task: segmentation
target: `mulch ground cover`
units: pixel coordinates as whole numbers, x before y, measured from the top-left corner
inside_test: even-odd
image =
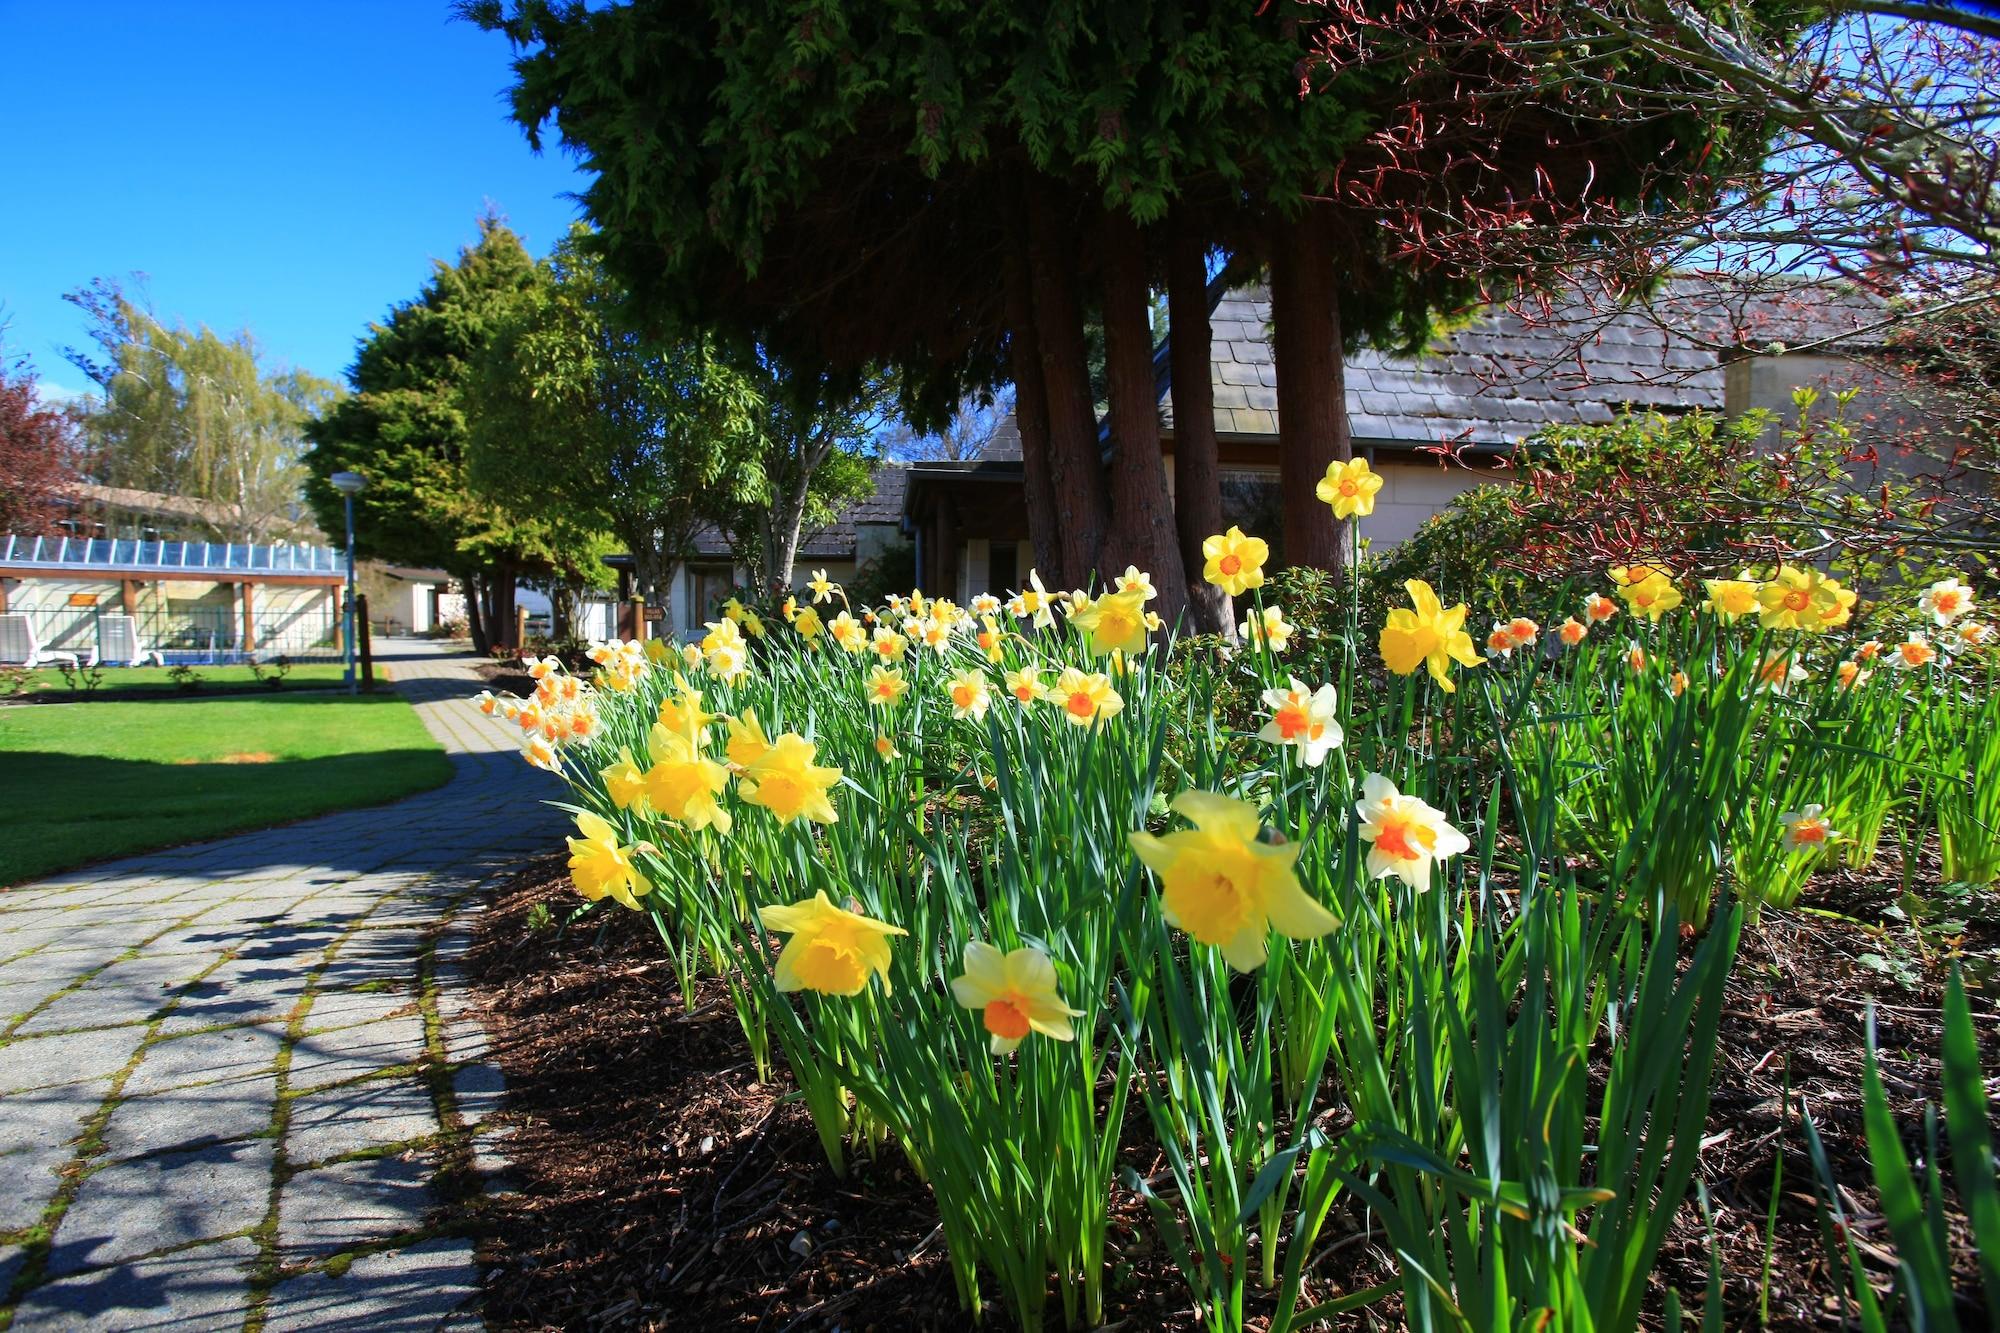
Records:
[[[689,1011],[648,919],[628,912],[598,914],[561,928],[577,901],[557,860],[530,867],[484,912],[469,966],[508,1086],[506,1150],[519,1188],[482,1205],[487,1320],[499,1328],[815,1329],[896,1330],[970,1326],[956,1300],[929,1192],[893,1145],[835,1178],[785,1075],[759,1084],[722,986],[702,984]],[[1802,1331],[1842,1327],[1817,1228],[1797,1105],[1802,1098],[1816,1119],[1873,1274],[1885,1286],[1894,1268],[1861,1137],[1860,1088],[1866,1005],[1874,998],[1887,1087],[1914,1161],[1920,1102],[1937,1098],[1942,960],[1954,947],[1979,960],[2000,951],[2000,911],[1991,895],[1954,904],[1922,929],[1903,921],[1876,935],[1895,889],[1853,878],[1815,887],[1814,905],[1836,916],[1772,912],[1747,936],[1728,999],[1702,1165],[1716,1228],[1712,1234],[1691,1202],[1677,1219],[1658,1272],[1698,1308],[1713,1248],[1724,1266],[1728,1329],[1758,1327],[1767,1301],[1769,1328]],[[1193,1329],[1184,1290],[1135,1198],[1121,1190],[1113,1205],[1109,1328]],[[1314,1298],[1367,1286],[1393,1272],[1393,1260],[1357,1210],[1337,1210],[1322,1234]],[[1393,1299],[1342,1319],[1341,1329],[1400,1328]],[[1959,1289],[1976,1292],[1970,1236],[1956,1218]],[[1765,1226],[1771,1182],[1782,1153],[1780,1208],[1767,1261]],[[1993,991],[1972,999],[1994,1065]],[[1134,1114],[1130,1164],[1150,1175],[1142,1114]],[[1965,1327],[1989,1327],[1985,1311],[1966,1305]],[[1005,1309],[988,1306],[992,1326],[1012,1327]]]

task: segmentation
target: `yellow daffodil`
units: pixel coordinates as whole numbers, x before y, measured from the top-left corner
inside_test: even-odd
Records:
[[[908,684],[899,668],[877,666],[872,671],[866,685],[866,697],[869,704],[876,707],[889,707],[899,702],[907,692]]]
[[[1019,619],[1029,619],[1035,628],[1045,628],[1054,624],[1051,599],[1040,578],[1037,570],[1031,568],[1028,577],[1028,587],[1014,594],[1008,605],[1009,612]]]
[[[575,819],[580,836],[566,839],[570,854],[568,866],[573,883],[580,894],[593,902],[608,896],[625,907],[638,910],[638,899],[651,892],[651,883],[632,861],[632,854],[638,848],[621,846],[616,831],[604,818],[589,812],[577,812]]]
[[[1139,592],[1121,592],[1100,597],[1085,610],[1072,616],[1073,623],[1086,632],[1088,649],[1095,655],[1104,656],[1116,651],[1135,654],[1144,651],[1147,639],[1143,594]]]
[[[1593,592],[1586,595],[1584,606],[1586,621],[1591,624],[1600,624],[1614,617],[1618,612],[1617,604],[1614,600]]]
[[[1229,964],[1238,971],[1251,971],[1265,963],[1270,930],[1292,939],[1311,939],[1335,929],[1339,920],[1306,893],[1293,870],[1301,844],[1270,844],[1259,841],[1260,822],[1254,805],[1215,793],[1187,789],[1174,798],[1170,808],[1195,826],[1160,836],[1141,831],[1129,836],[1136,855],[1160,877],[1164,918],[1200,943],[1220,948]]]
[[[1061,704],[1067,721],[1079,726],[1091,726],[1100,716],[1108,719],[1123,710],[1123,701],[1105,674],[1087,673],[1076,667],[1068,667],[1061,673],[1052,693]]]
[[[1954,576],[1933,582],[1920,596],[1918,603],[1921,612],[1932,619],[1938,627],[1948,627],[1954,621],[1972,610],[1975,603],[1972,589]]]
[[[1573,617],[1568,617],[1558,629],[1558,638],[1564,646],[1574,648],[1584,640],[1588,633],[1587,626]]]
[[[1337,719],[1337,697],[1334,685],[1326,684],[1311,692],[1294,677],[1285,689],[1265,690],[1261,698],[1272,715],[1258,733],[1260,740],[1295,749],[1300,761],[1308,768],[1318,767],[1332,750],[1343,743],[1344,733]]]
[[[994,1054],[1009,1054],[1032,1032],[1061,1042],[1075,1038],[1071,1020],[1083,1012],[1064,1005],[1053,960],[1041,950],[1027,946],[1005,953],[988,944],[973,940],[964,948],[963,974],[951,981],[952,995],[961,1006],[979,1011]]]
[[[859,653],[866,650],[868,643],[868,633],[864,626],[846,611],[841,611],[828,624],[828,632],[840,647],[850,653]]]
[[[983,618],[997,617],[1003,609],[1002,599],[991,593],[980,593],[973,597],[970,604],[971,611],[976,616]]]
[[[1648,661],[1648,656],[1643,647],[1635,640],[1628,640],[1627,657],[1628,667],[1636,673],[1644,670]]]
[[[1621,582],[1618,591],[1632,613],[1651,621],[1657,621],[1665,614],[1681,605],[1684,594],[1663,574],[1655,572],[1635,582]]]
[[[735,618],[726,616],[721,620],[704,622],[706,632],[699,645],[704,654],[710,653],[722,646],[744,647],[744,641],[739,624]]]
[[[539,736],[528,741],[524,747],[523,754],[530,766],[550,772],[561,772],[561,762],[555,749],[549,741]]]
[[[1829,579],[1826,584],[1832,595],[1833,601],[1819,610],[1819,628],[1825,630],[1842,627],[1851,621],[1854,608],[1858,601],[1858,592],[1841,586],[1834,580]]]
[[[1252,588],[1260,587],[1264,581],[1263,566],[1269,556],[1268,544],[1261,539],[1246,536],[1239,527],[1231,526],[1226,533],[1208,538],[1203,542],[1203,579],[1233,596],[1239,596]]]
[[[1992,624],[1984,622],[1963,621],[1952,629],[1953,646],[1960,652],[1973,652],[1991,645],[2000,637]]]
[[[1875,660],[1881,653],[1885,646],[1881,641],[1872,639],[1863,642],[1856,647],[1854,656],[1857,661],[1866,662]]]
[[[1851,659],[1841,661],[1837,668],[1837,680],[1842,689],[1853,689],[1867,682],[1873,673],[1862,667],[1859,661]]]
[[[731,765],[740,771],[752,765],[770,749],[770,743],[764,732],[754,709],[746,708],[740,716],[728,719],[728,735],[725,747],[726,757]]]
[[[675,644],[670,640],[662,637],[645,640],[643,653],[650,664],[664,667],[676,652]]]
[[[719,833],[728,834],[732,820],[716,799],[727,785],[728,771],[701,752],[697,743],[682,733],[657,723],[648,735],[648,751],[654,765],[645,773],[647,803],[655,813],[691,829],[714,827]]]
[[[1784,831],[1783,840],[1785,851],[1820,851],[1841,837],[1822,814],[1823,806],[1818,804],[1807,804],[1799,810],[1782,812],[1778,818]]]
[[[1397,675],[1408,675],[1426,664],[1432,676],[1447,693],[1456,691],[1448,671],[1453,660],[1472,668],[1483,661],[1463,627],[1468,608],[1462,603],[1445,610],[1429,583],[1415,579],[1406,581],[1404,587],[1414,606],[1392,609],[1379,638],[1379,650],[1388,668]]]
[[[968,669],[959,673],[948,681],[946,688],[954,718],[983,720],[990,701],[987,677],[980,671]]]
[[[1244,621],[1238,626],[1239,632],[1247,642],[1262,645],[1274,654],[1284,652],[1296,627],[1284,620],[1281,608],[1272,605],[1263,607],[1261,612],[1249,611]]]
[[[619,809],[623,810],[643,801],[645,794],[644,774],[635,763],[629,749],[621,748],[616,762],[600,770],[600,776],[608,796]]]
[[[490,691],[481,691],[475,698],[474,702],[482,713],[490,716],[495,714],[500,702],[496,696]]]
[[[1726,622],[1732,622],[1758,611],[1760,607],[1758,596],[1759,584],[1743,579],[1709,579],[1703,581],[1708,596],[1702,607]]]
[[[1007,672],[1004,681],[1007,692],[1023,705],[1031,704],[1044,697],[1046,692],[1039,670],[1032,667],[1025,667],[1020,670]]]
[[[793,626],[800,636],[809,642],[817,640],[824,631],[824,625],[818,612],[810,606],[799,611],[792,621]]]
[[[1690,680],[1684,671],[1676,670],[1669,675],[1668,684],[1669,692],[1673,697],[1678,698],[1685,694]]]
[[[880,759],[886,761],[901,757],[901,753],[895,745],[891,737],[885,734],[878,734],[874,741],[874,748]]]
[[[702,692],[692,687],[684,676],[677,673],[674,681],[677,693],[662,700],[658,707],[657,721],[668,729],[699,743],[714,716],[702,710]]]
[[[1443,813],[1417,797],[1401,794],[1391,780],[1376,772],[1365,776],[1361,799],[1355,806],[1361,822],[1360,838],[1370,844],[1366,865],[1371,879],[1395,875],[1414,890],[1423,891],[1429,887],[1432,863],[1468,851],[1469,840],[1447,822]]]
[[[814,604],[823,604],[830,601],[838,587],[828,578],[826,569],[813,570],[807,586],[812,590]]]
[[[789,824],[801,818],[822,823],[835,823],[837,816],[827,793],[841,780],[842,769],[815,765],[816,747],[797,733],[785,733],[776,738],[770,749],[739,777],[739,793],[745,801],[769,809],[782,823]]]
[[[1002,644],[1004,636],[991,614],[980,616],[980,626],[975,635],[975,642],[990,663],[998,663],[1003,659]]]
[[[1825,616],[1837,605],[1838,584],[1832,584],[1817,568],[1779,567],[1774,578],[1759,589],[1760,623],[1764,628],[1818,632],[1824,627]]]
[[[890,937],[908,934],[906,930],[834,905],[822,890],[811,899],[791,904],[760,907],[759,918],[765,929],[790,935],[778,956],[774,980],[781,991],[807,990],[850,998],[864,990],[871,974],[880,977],[885,995],[889,992]]]
[[[891,662],[902,660],[908,648],[908,639],[903,635],[883,625],[875,629],[872,636],[871,647],[878,661]]]
[[[1365,457],[1330,463],[1324,476],[1314,488],[1317,498],[1331,507],[1335,518],[1341,520],[1372,514],[1377,493],[1381,490],[1384,480],[1381,475],[1373,473]]]
[[[746,647],[740,644],[720,644],[707,652],[705,661],[709,672],[725,682],[737,682],[748,675],[748,655]]]

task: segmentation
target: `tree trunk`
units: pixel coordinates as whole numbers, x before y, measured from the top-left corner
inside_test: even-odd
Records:
[[[516,575],[511,562],[501,561],[495,564],[490,576],[490,615],[489,634],[496,649],[519,651],[524,646],[514,641],[519,638],[516,613]]]
[[[1223,531],[1218,452],[1214,421],[1210,323],[1204,241],[1198,231],[1178,227],[1169,245],[1167,280],[1170,333],[1171,387],[1174,421],[1174,497],[1176,522],[1192,624],[1195,632],[1229,634],[1234,623],[1229,594],[1202,579],[1204,539]]]
[[[1348,544],[1346,525],[1335,521],[1326,505],[1317,499],[1314,490],[1330,463],[1352,457],[1344,384],[1341,329],[1333,242],[1322,219],[1310,208],[1295,219],[1276,218],[1271,227],[1272,257],[1273,350],[1276,362],[1279,411],[1280,475],[1285,563],[1337,571],[1344,568]]]
[[[1103,242],[1103,301],[1108,389],[1113,448],[1110,472],[1112,522],[1106,538],[1102,563],[1109,574],[1131,563],[1152,576],[1159,595],[1156,610],[1170,623],[1177,623],[1187,608],[1186,584],[1162,455],[1157,386],[1154,370],[1145,236],[1126,214],[1119,210],[1106,215],[1099,229]]]
[[[1014,415],[1021,446],[1027,518],[1035,570],[1058,586],[1066,585],[1067,576],[1062,562],[1055,487],[1051,470],[1048,407],[1034,317],[1033,285],[1029,272],[1028,235],[1025,211],[1017,207],[1010,224],[1006,258],[1006,309],[1010,366],[1015,389]]]
[[[477,574],[466,574],[459,577],[465,600],[468,630],[475,653],[484,656],[491,654],[491,639],[487,633],[481,600],[485,593]]]
[[[1061,186],[1039,172],[1025,174],[1030,234],[1029,266],[1034,297],[1034,316],[1047,411],[1050,469],[1065,583],[1084,584],[1096,567],[1109,510],[1099,446],[1079,293],[1073,220],[1059,207]]]

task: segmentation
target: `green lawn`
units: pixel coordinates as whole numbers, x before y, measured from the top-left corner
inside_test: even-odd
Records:
[[[169,667],[104,667],[100,691],[142,690],[176,696],[184,692],[169,675]],[[246,666],[197,666],[192,668],[201,680],[195,698],[213,694],[266,693],[269,687],[257,681]],[[286,691],[335,688],[343,684],[343,667],[339,661],[315,661],[295,665],[286,676],[281,694]],[[59,669],[41,668],[29,673],[29,692],[58,699],[87,700],[91,697],[81,690],[69,691]],[[376,672],[379,681],[385,674],[378,664]]]
[[[5,835],[0,837],[0,884],[15,883],[99,859],[262,827],[333,810],[375,803],[440,785],[453,770],[408,703],[394,694],[102,703],[86,706],[22,706],[0,709],[0,811],[5,811]]]

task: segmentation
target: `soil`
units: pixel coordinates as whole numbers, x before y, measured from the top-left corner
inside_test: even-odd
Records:
[[[893,1146],[835,1178],[784,1075],[758,1083],[726,996],[712,979],[686,1005],[648,920],[630,913],[595,914],[565,930],[576,900],[557,860],[531,866],[484,912],[469,967],[508,1085],[506,1154],[518,1189],[487,1198],[480,1211],[488,1322],[499,1329],[964,1329],[928,1190]],[[1853,878],[1814,889],[1817,914],[1771,912],[1746,936],[1727,1006],[1703,1162],[1728,1300],[1725,1328],[1758,1327],[1761,1292],[1768,1291],[1770,1329],[1817,1330],[1841,1327],[1821,1248],[1797,1107],[1802,1099],[1815,1118],[1879,1287],[1894,1271],[1861,1136],[1859,1095],[1865,1012],[1873,997],[1893,1107],[1914,1151],[1924,1098],[1936,1099],[1944,930],[1871,932],[1897,898],[1893,888]],[[1136,1198],[1121,1190],[1114,1201],[1107,1328],[1195,1329],[1180,1278],[1165,1259]],[[1357,1212],[1336,1210],[1322,1233],[1315,1300],[1380,1282],[1394,1267]],[[1692,1200],[1676,1221],[1657,1270],[1696,1309],[1706,1283],[1712,1238]],[[1990,894],[1946,928],[1974,961],[2000,952],[2000,909]],[[1343,1330],[1401,1327],[1394,1298],[1339,1320]],[[1764,1229],[1774,1165],[1782,1154],[1784,1178],[1767,1280]],[[1971,1240],[1955,1218],[1960,1290],[1976,1292]],[[1993,1067],[1993,992],[1972,997]],[[1141,1114],[1134,1117],[1131,1164],[1150,1175]],[[1960,1314],[1966,1328],[1989,1326],[1969,1304]],[[992,1327],[1012,1326],[1005,1309],[989,1306]],[[1789,1072],[1791,1112],[1780,1115]]]

